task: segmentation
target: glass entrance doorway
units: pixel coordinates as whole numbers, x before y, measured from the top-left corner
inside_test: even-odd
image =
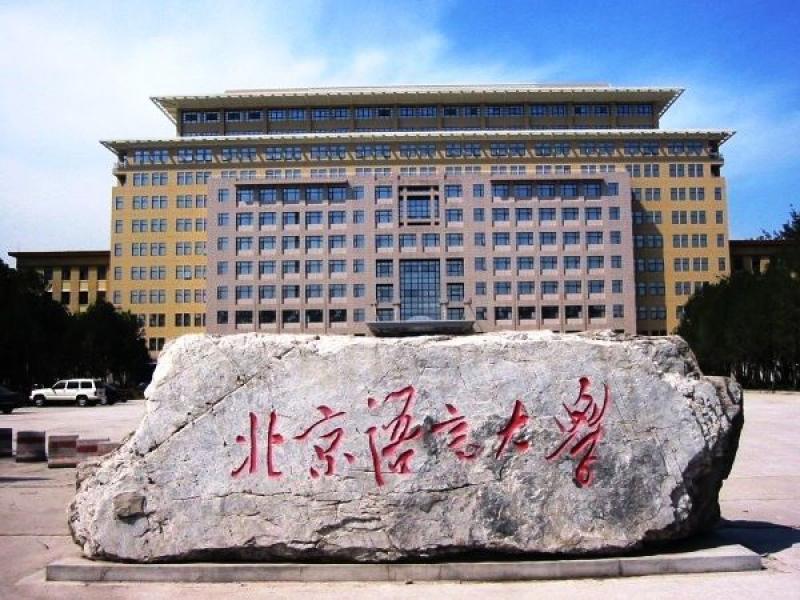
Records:
[[[400,320],[407,320],[417,318],[436,320],[441,319],[440,310],[440,262],[437,258],[432,260],[400,260]]]

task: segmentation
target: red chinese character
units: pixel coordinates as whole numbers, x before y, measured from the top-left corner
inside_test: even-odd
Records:
[[[384,485],[383,470],[382,462],[384,458],[393,457],[401,446],[420,437],[422,432],[420,425],[412,426],[412,417],[410,413],[414,406],[416,396],[416,392],[412,385],[393,392],[385,397],[383,404],[396,401],[402,401],[403,405],[400,413],[388,423],[382,426],[382,431],[390,431],[390,442],[379,450],[376,439],[378,432],[377,427],[370,427],[367,431],[372,458],[376,481],[379,486]],[[388,463],[388,467],[391,472],[399,474],[410,474],[410,462],[416,451],[412,448],[408,448],[399,453],[394,461]],[[373,398],[368,398],[368,405],[370,409],[377,408],[378,402]]]
[[[528,422],[529,418],[524,406],[520,400],[516,400],[512,415],[504,428],[500,430],[497,434],[502,439],[496,453],[496,459],[500,456],[510,441],[521,453],[529,450],[530,442],[526,440],[518,440],[512,441],[513,436]]]
[[[267,473],[269,478],[276,478],[281,476],[282,472],[277,470],[274,466],[273,459],[273,445],[283,444],[284,440],[283,436],[279,434],[273,433],[275,427],[277,423],[277,414],[274,410],[270,412],[268,428],[267,443]]]
[[[590,380],[586,377],[581,377],[579,381],[580,387],[579,396],[570,409],[565,402],[563,405],[570,419],[569,425],[565,426],[555,417],[556,423],[562,433],[567,435],[559,446],[550,454],[546,456],[547,461],[560,457],[570,444],[569,453],[573,458],[583,453],[575,470],[575,478],[580,488],[591,485],[594,478],[593,464],[597,461],[596,448],[602,438],[604,432],[603,421],[611,402],[609,387],[604,383],[604,399],[602,408],[587,391],[590,385]]]
[[[236,443],[240,444],[248,443],[249,447],[249,451],[248,455],[240,466],[231,472],[232,477],[239,477],[247,467],[248,474],[253,474],[257,472],[258,468],[258,461],[257,438],[258,418],[255,413],[249,412],[249,439],[241,435],[236,435]],[[279,477],[282,473],[274,467],[273,456],[273,445],[284,443],[284,437],[274,432],[277,421],[277,413],[273,410],[269,416],[266,454],[267,472],[268,477],[272,478]]]
[[[459,414],[457,409],[452,404],[445,404],[446,408],[449,414],[454,417],[442,422],[433,424],[431,430],[434,434],[445,431],[451,438],[447,446],[454,451],[457,457],[461,460],[474,460],[482,447],[474,444],[467,444],[465,448],[469,426],[466,421],[465,417]]]
[[[242,464],[231,472],[232,477],[239,477],[244,469],[248,466],[248,473],[251,474],[255,473],[257,469],[257,433],[258,419],[255,413],[249,412],[250,431],[249,446],[249,453]],[[241,435],[237,435],[235,440],[237,444],[242,444],[247,442],[247,438]]]
[[[319,436],[323,440],[331,440],[327,447],[320,445],[314,445],[314,450],[318,459],[325,462],[324,476],[335,474],[336,468],[334,453],[339,447],[342,441],[344,434],[342,427],[332,430]],[[315,428],[330,420],[345,414],[344,412],[335,412],[327,406],[324,405],[317,407],[324,417],[312,425],[302,433],[294,437],[294,439],[304,441]],[[318,478],[320,473],[313,465],[309,470],[312,478]],[[351,454],[346,452],[342,454],[348,462],[352,464],[355,457]]]

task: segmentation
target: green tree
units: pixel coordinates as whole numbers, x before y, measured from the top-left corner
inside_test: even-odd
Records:
[[[117,381],[125,383],[143,377],[149,362],[149,357],[138,321],[134,315],[129,312],[116,311],[110,303],[100,300],[81,313],[74,317],[69,337],[70,345],[75,351],[76,360],[73,368],[76,374],[89,377],[103,376],[109,374]]]
[[[704,372],[719,375],[733,375],[744,385],[750,387],[785,388],[797,389],[800,383],[800,282],[785,265],[773,265],[763,274],[742,272],[702,289],[692,296],[685,307],[683,317],[677,331],[690,344]]]
[[[68,367],[63,348],[63,342],[70,326],[70,316],[61,304],[53,301],[45,291],[44,281],[36,272],[13,270],[0,259],[0,381],[16,389],[25,390],[35,383],[49,384]]]
[[[792,207],[788,221],[777,231],[764,233],[760,238],[786,242],[765,273],[740,272],[696,292],[687,302],[677,333],[685,338],[694,351],[704,372],[719,375],[734,375],[744,386],[800,389],[800,265],[800,214]]]
[[[100,301],[91,306],[83,313],[73,316],[47,293],[44,280],[34,271],[13,269],[0,260],[0,383],[25,392],[35,384],[50,385],[58,378],[82,376],[104,378],[109,375],[123,383],[140,380],[147,376],[149,357],[138,321],[132,313],[116,311],[110,303]]]

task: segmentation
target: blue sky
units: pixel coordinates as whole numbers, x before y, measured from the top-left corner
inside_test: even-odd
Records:
[[[730,195],[732,237],[749,237],[776,228],[787,219],[790,204],[800,205],[792,180],[800,165],[800,5],[793,2],[695,1],[518,1],[330,2],[295,0],[284,2],[0,2],[0,222],[0,259],[13,250],[106,248],[109,243],[111,168],[113,157],[97,143],[100,139],[173,135],[172,126],[148,99],[152,95],[210,93],[239,88],[333,85],[529,82],[607,82],[617,85],[678,86],[688,89],[661,122],[665,128],[731,128],[738,132],[723,148]]]

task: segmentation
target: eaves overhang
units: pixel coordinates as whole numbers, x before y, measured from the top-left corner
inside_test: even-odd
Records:
[[[628,87],[603,84],[512,84],[486,85],[439,85],[340,87],[233,90],[220,94],[155,96],[150,99],[175,124],[182,110],[206,110],[284,107],[327,107],[331,106],[397,104],[412,102],[445,103],[524,102],[655,102],[658,115],[663,114],[683,92],[683,87]]]
[[[347,132],[323,132],[217,136],[199,136],[106,140],[99,142],[113,153],[147,145],[169,147],[230,143],[239,144],[293,142],[301,143],[326,142],[415,140],[471,140],[494,139],[523,140],[550,139],[650,139],[673,138],[680,139],[703,138],[713,139],[722,144],[736,133],[732,130],[710,129],[678,129],[674,130],[654,129],[516,129],[512,130],[445,130],[423,131]]]

